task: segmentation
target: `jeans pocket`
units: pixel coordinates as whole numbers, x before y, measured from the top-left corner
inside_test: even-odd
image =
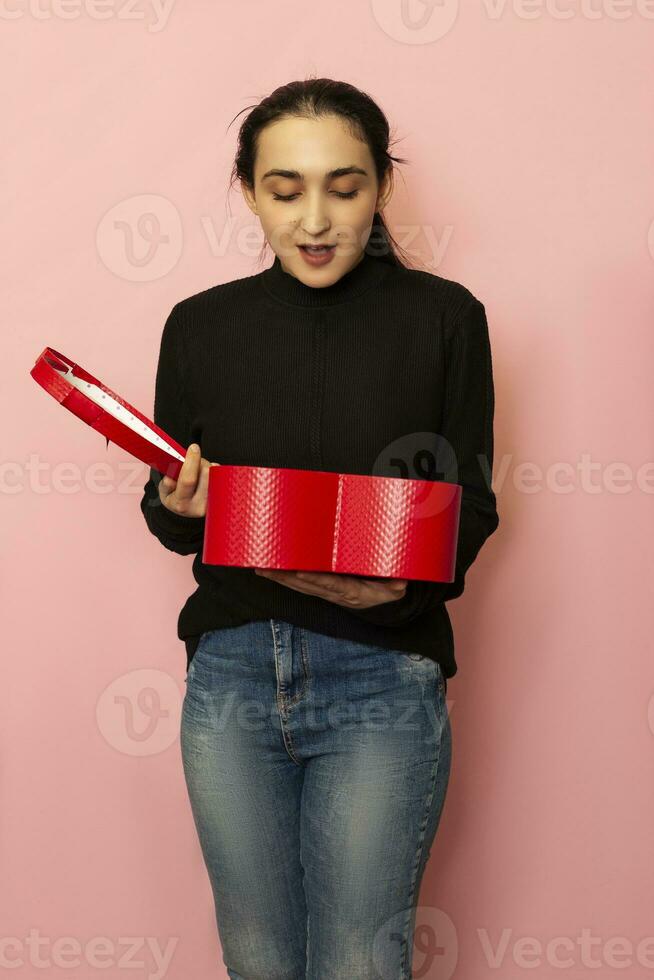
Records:
[[[412,652],[401,652],[407,662],[421,670],[423,669],[437,678],[438,684],[439,692],[444,698],[446,691],[446,684],[443,670],[439,662],[425,655]]]
[[[200,637],[194,653],[189,664],[187,669],[186,680],[187,685],[192,680],[199,662],[199,657],[208,638],[215,631],[211,630],[202,633]]]
[[[191,659],[191,660],[188,666],[186,675],[185,682],[188,686],[188,683],[192,680],[193,672],[194,674],[196,663],[195,654]]]

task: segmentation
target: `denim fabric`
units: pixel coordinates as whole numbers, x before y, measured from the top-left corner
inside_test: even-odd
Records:
[[[441,666],[427,657],[319,634],[277,618],[204,632],[189,668],[181,721],[180,744],[189,799],[211,885],[224,964],[231,980],[409,980],[411,973],[416,908],[422,877],[443,808],[451,762],[451,733]]]

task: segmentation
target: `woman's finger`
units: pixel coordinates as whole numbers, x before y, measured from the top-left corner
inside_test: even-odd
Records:
[[[408,579],[373,579],[334,573],[308,572],[297,570],[283,570],[254,568],[255,573],[271,579],[303,593],[327,599],[347,607],[367,608],[367,606],[379,604],[401,598],[405,593]],[[370,602],[370,598],[378,600]]]
[[[177,498],[180,502],[187,502],[191,500],[195,493],[197,486],[200,468],[201,455],[199,448],[196,444],[192,444],[187,449],[186,456],[179,473],[177,480],[176,494]]]
[[[197,484],[197,491],[201,499],[206,499],[208,493],[209,473],[211,466],[218,465],[202,458],[201,460],[199,477]]]
[[[348,599],[348,588],[343,584],[338,583],[339,576],[328,573],[324,574],[322,584],[309,580],[303,576],[310,575],[314,576],[322,573],[303,573],[293,570],[261,569],[255,568],[255,573],[274,580],[303,593],[331,600],[336,599]],[[329,585],[325,584],[329,579]]]

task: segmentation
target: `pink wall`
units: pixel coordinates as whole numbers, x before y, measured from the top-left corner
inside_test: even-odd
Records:
[[[203,980],[223,975],[218,968],[211,896],[184,788],[177,730],[186,658],[176,635],[177,611],[193,587],[190,559],[168,553],[147,531],[138,506],[147,469],[60,409],[28,376],[36,357],[47,344],[68,354],[146,413],[151,413],[158,345],[165,316],[176,301],[207,286],[261,270],[247,235],[258,227],[236,191],[226,196],[240,110],[285,81],[313,74],[344,78],[372,93],[387,113],[400,140],[394,153],[409,158],[388,213],[397,238],[441,274],[465,283],[487,306],[494,354],[496,401],[494,481],[502,523],[471,573],[465,596],[451,605],[460,671],[448,689],[455,747],[450,790],[421,895],[418,938],[441,949],[415,955],[417,977],[552,977],[613,976],[644,977],[654,968],[653,886],[654,736],[651,597],[654,205],[652,201],[654,3],[605,1],[409,4],[414,21],[403,20],[400,0],[329,4],[108,1],[5,0],[0,6],[4,69],[2,213],[6,223],[3,302],[2,577],[4,680],[2,687],[2,891],[0,965],[18,977],[96,978],[139,977]],[[136,224],[147,211],[156,215],[154,243],[141,238]],[[148,687],[157,695],[149,714],[137,700]]]

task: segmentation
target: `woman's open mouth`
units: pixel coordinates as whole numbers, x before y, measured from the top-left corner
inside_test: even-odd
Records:
[[[324,245],[318,246],[302,245],[298,245],[298,249],[307,263],[313,266],[321,266],[327,263],[332,259],[336,245]]]

